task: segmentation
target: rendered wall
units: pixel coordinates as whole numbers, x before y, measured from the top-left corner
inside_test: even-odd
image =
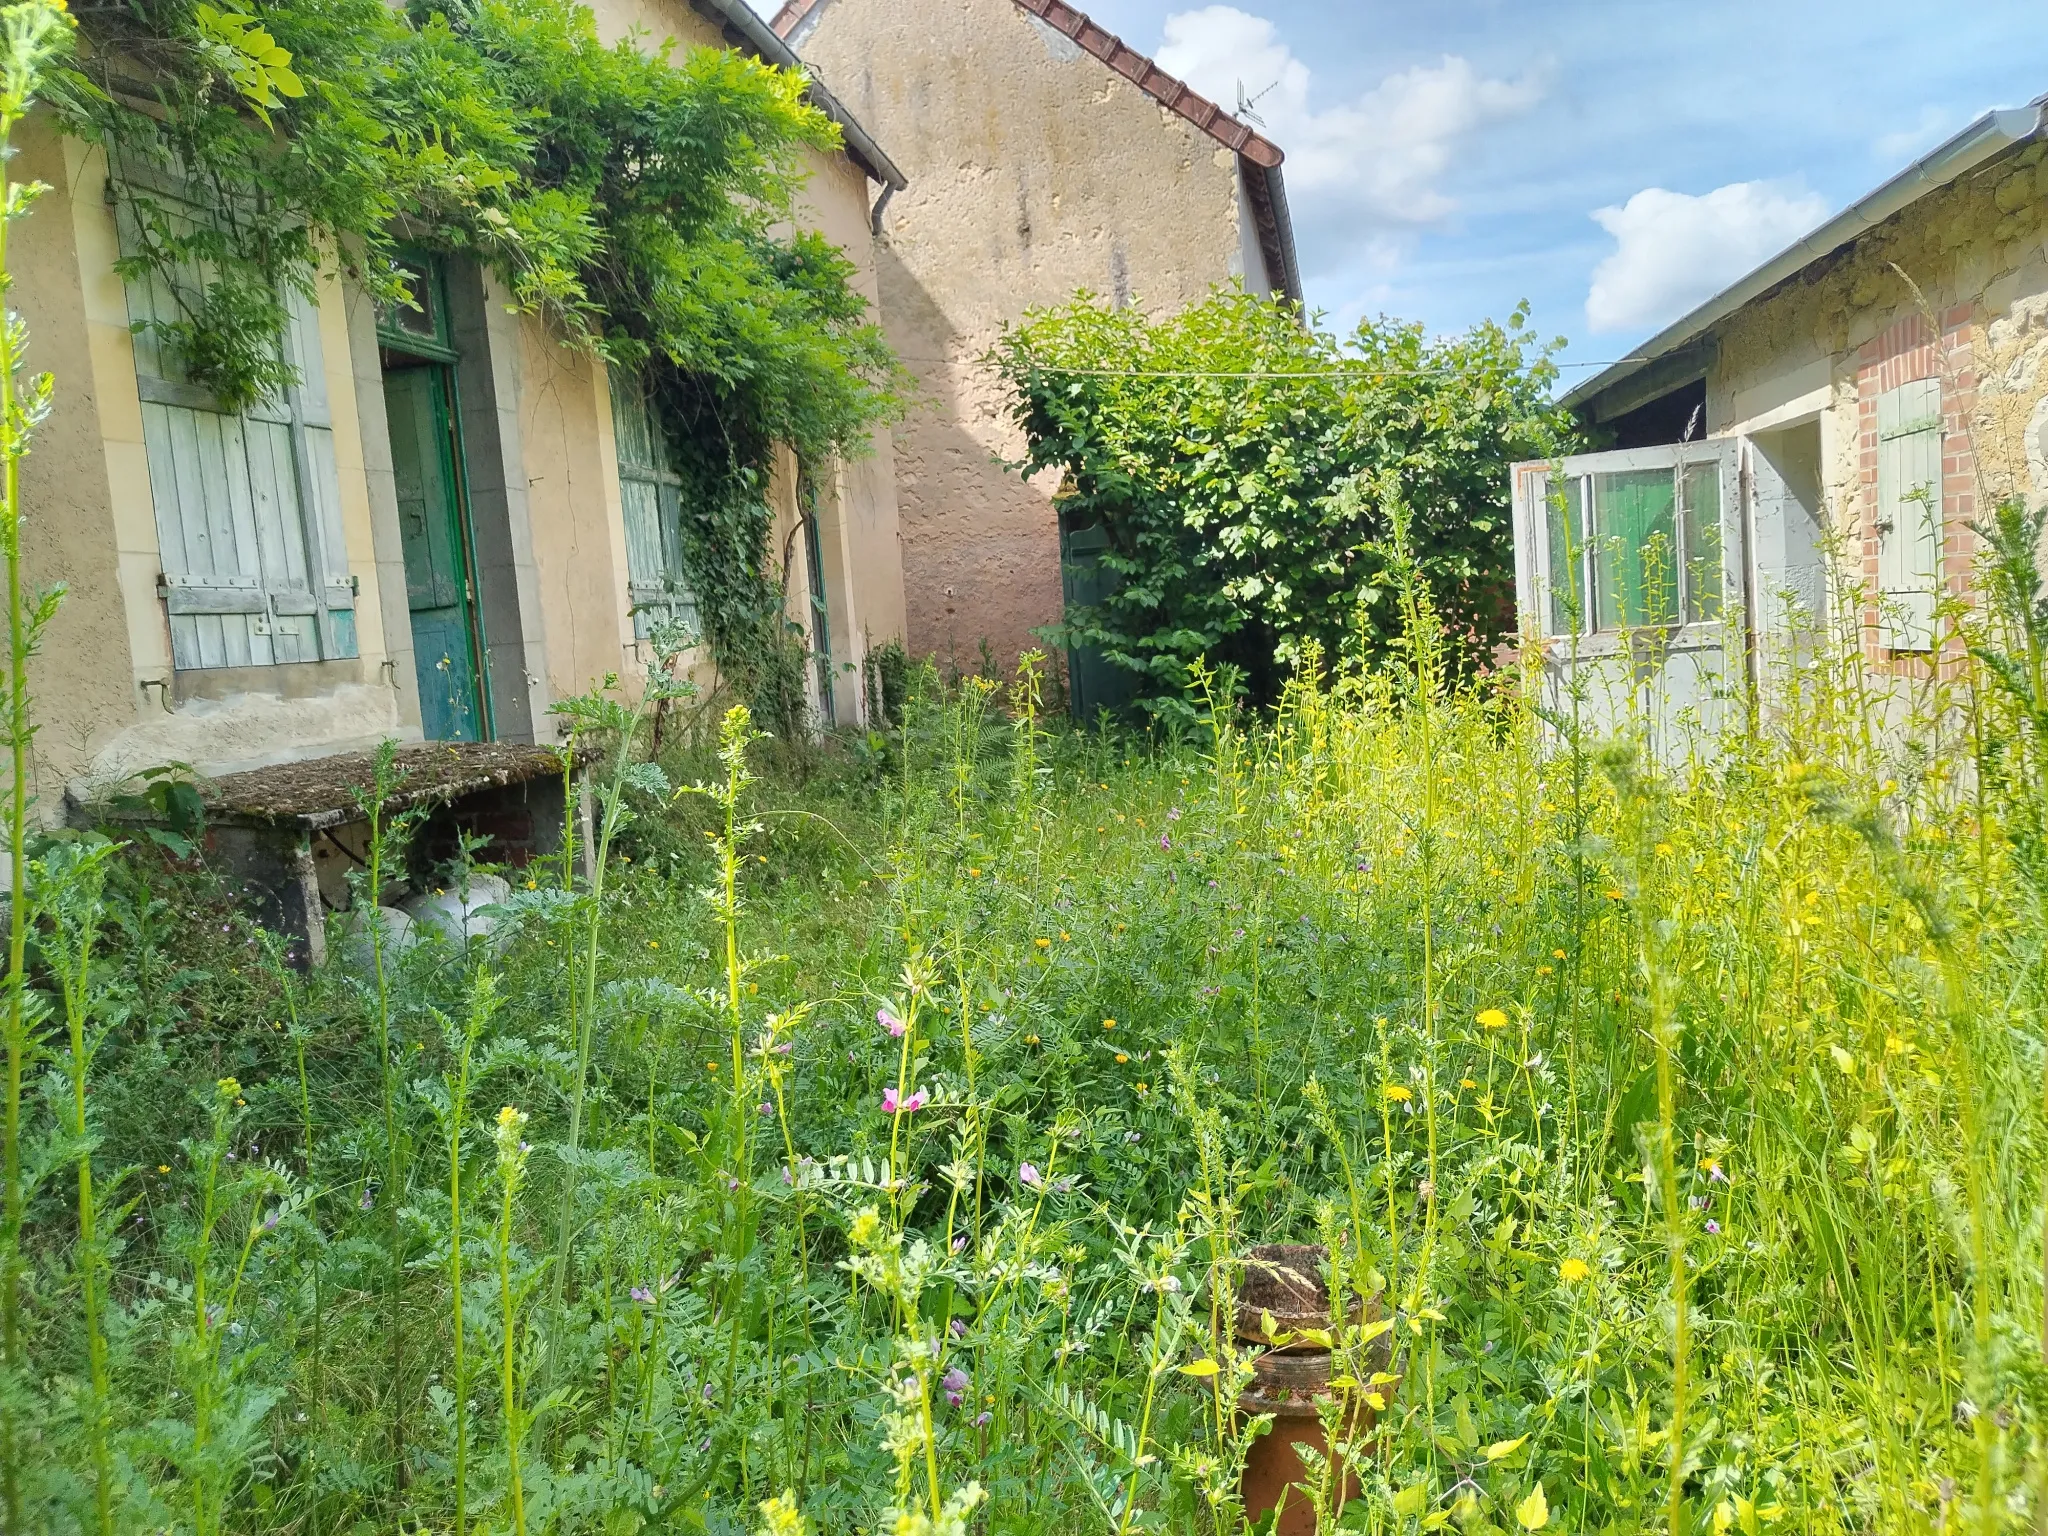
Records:
[[[827,0],[795,40],[801,57],[902,166],[911,184],[888,205],[880,251],[881,298],[889,337],[929,398],[894,433],[909,645],[971,671],[986,639],[999,667],[1036,643],[1030,630],[1060,618],[1061,590],[1053,483],[1028,485],[1001,464],[1023,452],[1004,392],[980,359],[1026,308],[1064,303],[1081,289],[1163,310],[1180,309],[1242,270],[1236,164],[1228,151],[1007,0]]]
[[[53,410],[23,468],[26,556],[31,582],[64,582],[69,592],[31,672],[39,724],[35,785],[44,817],[59,817],[66,785],[84,794],[150,765],[183,760],[204,771],[224,771],[321,750],[351,750],[405,729],[400,701],[388,682],[378,571],[343,289],[331,273],[320,284],[318,319],[333,423],[340,512],[350,572],[359,582],[357,659],[290,666],[173,673],[167,622],[157,588],[160,560],[125,293],[112,268],[118,252],[102,154],[36,120],[23,135],[21,171],[52,187],[12,239],[17,302],[33,329],[31,367],[51,370],[57,387]]]
[[[635,677],[645,659],[628,617],[627,567],[609,403],[602,367],[563,349],[536,323],[525,326],[523,436],[546,627],[550,683],[555,697],[584,690],[609,670]],[[843,463],[814,466],[834,674],[834,718],[843,725],[860,719],[859,666],[869,645],[904,636],[903,595],[891,434],[880,428],[867,451]],[[841,152],[807,154],[809,177],[799,203],[799,218],[839,247],[855,265],[854,287],[878,307],[880,287],[868,217],[871,190],[866,175]],[[645,49],[729,46],[718,25],[682,0],[600,0],[594,8],[600,35],[612,42],[632,36]],[[770,553],[778,571],[786,548],[794,559],[786,581],[791,619],[809,625],[808,563],[802,541],[788,538],[796,518],[795,463],[783,454],[772,477],[770,499],[776,510]]]

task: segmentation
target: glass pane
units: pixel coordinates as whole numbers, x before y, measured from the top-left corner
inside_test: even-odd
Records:
[[[1601,630],[1673,623],[1678,615],[1677,552],[1675,534],[1675,476],[1669,468],[1594,475],[1595,626]]]
[[[1585,531],[1580,479],[1551,480],[1548,476],[1539,485],[1545,508],[1549,586],[1546,634],[1567,635],[1584,630],[1587,595],[1583,590]]]
[[[1686,571],[1686,619],[1690,622],[1716,621],[1721,617],[1725,578],[1721,521],[1720,466],[1716,463],[1688,463],[1683,470]]]

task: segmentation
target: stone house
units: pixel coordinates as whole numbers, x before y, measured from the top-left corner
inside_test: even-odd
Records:
[[[302,378],[287,400],[228,415],[132,326],[165,297],[115,274],[123,238],[112,178],[147,176],[39,120],[29,125],[15,170],[53,188],[14,236],[15,300],[32,329],[30,364],[55,373],[55,406],[23,468],[27,563],[38,581],[64,581],[70,592],[32,672],[40,723],[35,786],[44,814],[150,766],[180,760],[207,774],[358,749],[384,738],[553,742],[552,704],[612,673],[639,676],[650,612],[688,610],[667,527],[682,514],[637,390],[509,307],[499,282],[471,261],[421,256],[412,277],[420,312],[383,313],[345,276],[323,274],[317,303],[298,302],[287,344]],[[790,611],[832,663],[814,678],[814,705],[828,722],[860,719],[864,647],[904,633],[891,440],[878,431],[871,454],[848,463],[780,467],[774,550],[790,552]],[[805,216],[852,257],[869,301],[880,299],[870,212],[878,191],[902,190],[904,177],[860,125],[819,87],[811,98],[843,127],[844,149],[813,156]],[[602,0],[593,8],[606,38],[740,48],[787,67],[792,53],[741,0]]]
[[[1003,466],[1023,448],[1002,388],[982,360],[1003,329],[1030,308],[1069,302],[1078,290],[1172,312],[1233,281],[1299,303],[1301,294],[1278,146],[1059,0],[789,0],[772,23],[813,73],[889,144],[911,183],[891,200],[877,255],[885,329],[926,396],[894,438],[910,648],[967,671],[979,667],[983,650],[1003,669],[1062,613],[1062,534],[1052,483],[1027,483]],[[1085,562],[1088,530],[1066,529],[1069,582]]]
[[[1988,113],[1785,251],[1572,390],[1564,399],[1606,451],[1514,469],[1516,575],[1524,622],[1541,636],[1555,683],[1577,665],[1591,684],[1582,695],[1606,722],[1641,707],[1671,742],[1767,695],[1771,664],[1825,626],[1859,644],[1874,681],[1921,679],[1958,645],[1940,604],[1967,594],[1980,543],[1971,522],[2006,496],[2048,502],[2048,96],[2024,108]]]

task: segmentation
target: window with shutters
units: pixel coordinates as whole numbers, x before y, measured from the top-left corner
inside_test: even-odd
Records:
[[[316,310],[302,294],[289,295],[290,323],[279,343],[299,382],[239,413],[224,411],[211,393],[191,380],[152,327],[187,312],[204,290],[206,271],[196,263],[167,274],[148,271],[126,282],[161,570],[159,585],[169,621],[174,667],[185,670],[273,665],[354,657],[358,655],[354,589],[343,540],[332,425]],[[211,215],[170,176],[142,168],[123,170],[123,186],[113,190],[124,256],[138,250],[141,217],[166,221],[188,232]]]
[[[1933,378],[1911,382],[1880,395],[1877,401],[1878,455],[1877,497],[1878,577],[1882,642],[1892,650],[1921,651],[1932,649],[1942,543],[1941,501],[1943,429],[1940,379]]]
[[[628,559],[629,595],[636,639],[646,639],[659,629],[697,631],[697,606],[684,578],[681,545],[681,478],[673,471],[668,446],[639,377],[616,369],[610,379],[620,488]]]

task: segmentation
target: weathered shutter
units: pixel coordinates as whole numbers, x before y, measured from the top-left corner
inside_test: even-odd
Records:
[[[209,391],[191,381],[154,329],[203,295],[206,272],[196,264],[167,274],[149,270],[126,283],[161,568],[160,587],[169,620],[175,668],[194,669],[282,664],[357,655],[353,589],[341,532],[338,480],[316,313],[302,295],[290,295],[290,323],[279,344],[301,378],[282,398],[264,399],[239,414],[224,411]],[[140,219],[158,220],[187,235],[207,216],[201,207],[178,194],[162,172],[123,173],[136,186],[115,194],[124,256],[141,250]]]
[[[1941,381],[1937,378],[1911,382],[1878,396],[1878,497],[1877,520],[1880,609],[1884,643],[1893,650],[1929,650],[1934,643],[1934,616],[1942,542],[1941,511]]]
[[[652,413],[640,378],[620,370],[611,376],[614,427],[628,561],[629,594],[636,638],[646,639],[657,626],[679,626],[695,631],[698,617],[695,600],[684,579],[681,546],[681,478],[672,470],[666,439]]]

